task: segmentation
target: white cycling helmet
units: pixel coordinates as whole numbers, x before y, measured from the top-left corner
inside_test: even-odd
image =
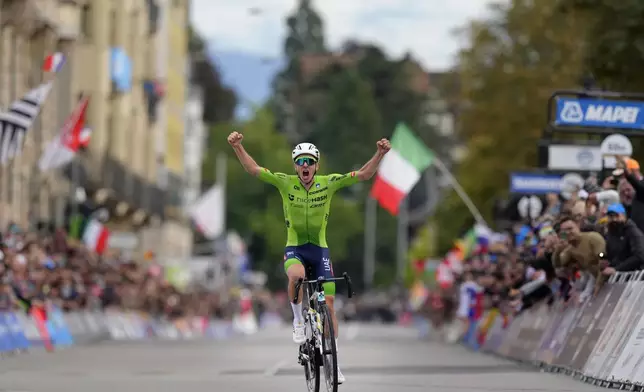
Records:
[[[312,156],[319,161],[320,157],[319,151],[316,146],[310,143],[301,143],[296,145],[292,152],[292,160],[295,161],[299,157],[305,155]]]

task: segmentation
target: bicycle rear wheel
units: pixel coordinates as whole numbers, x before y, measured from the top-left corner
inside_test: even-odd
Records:
[[[324,368],[324,372],[327,390],[329,392],[338,392],[338,375],[337,354],[337,350],[335,338],[335,333],[332,320],[329,309],[326,305],[321,305],[319,309],[322,323],[323,332],[322,339],[322,363]]]

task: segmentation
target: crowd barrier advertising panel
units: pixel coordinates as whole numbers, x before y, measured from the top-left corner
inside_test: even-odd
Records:
[[[194,317],[175,320],[156,319],[142,313],[114,311],[104,312],[80,312],[64,313],[58,308],[52,307],[44,311],[39,310],[28,314],[21,312],[0,312],[0,353],[5,353],[44,347],[50,350],[75,344],[106,339],[122,340],[161,339],[188,339],[197,338],[226,339],[236,334],[249,334],[249,325],[236,325],[230,320],[213,320],[203,317]]]
[[[491,318],[489,313],[479,321],[480,349],[513,359],[540,363],[571,371],[575,371],[593,379],[622,382],[631,384],[644,383],[644,272],[618,275],[602,288],[596,297],[581,305],[557,303],[551,306],[538,305],[519,314],[506,327],[504,316],[499,314]]]

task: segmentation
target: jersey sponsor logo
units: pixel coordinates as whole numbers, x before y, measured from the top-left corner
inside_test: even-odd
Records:
[[[287,253],[286,251],[285,257],[286,258],[284,259],[289,258],[294,256],[294,251],[288,251]]]
[[[281,173],[274,173],[275,176],[283,179],[287,177],[285,174]]]
[[[327,258],[323,257],[322,259],[324,266],[325,271],[331,271],[331,265],[330,258]]]
[[[309,207],[312,208],[317,208],[322,207],[327,203],[322,202],[324,203],[313,204]]]
[[[320,188],[320,184],[318,182],[316,185],[316,188]]]
[[[298,190],[299,192],[300,188],[300,187],[296,185],[294,185],[294,190]]]
[[[311,202],[318,202],[325,201],[328,197],[328,195],[320,195],[322,196],[315,197],[310,199]]]
[[[334,176],[330,177],[330,180],[331,182],[338,181],[346,177],[348,175],[344,174],[346,175]]]
[[[290,194],[288,194],[288,197],[290,201],[294,201],[294,195]]]
[[[310,191],[310,195],[314,195],[322,192],[327,191],[328,187],[323,187],[325,188],[322,188],[318,190],[311,192]]]

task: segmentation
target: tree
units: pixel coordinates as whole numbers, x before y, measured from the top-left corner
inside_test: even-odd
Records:
[[[586,69],[597,78],[600,86],[604,88],[627,92],[641,92],[644,88],[644,42],[644,2],[637,0],[622,0],[618,1],[604,0],[562,0],[561,10],[570,14],[583,15],[589,22],[586,36],[578,35],[587,42]]]
[[[375,150],[375,142],[382,136],[381,119],[370,84],[362,78],[356,69],[338,66],[334,66],[321,74],[316,79],[307,89],[307,100],[315,99],[315,116],[313,132],[310,138],[321,150],[328,151],[329,156],[324,162],[332,170],[338,172],[347,171],[358,168],[372,156]]]
[[[584,55],[584,42],[578,38],[583,35],[586,20],[575,13],[563,13],[551,2],[513,0],[506,6],[495,6],[493,16],[486,20],[471,22],[463,32],[470,44],[461,51],[457,68],[462,92],[459,130],[463,139],[467,141],[468,155],[459,167],[458,179],[480,209],[489,218],[495,197],[507,191],[509,171],[535,167],[537,150],[536,146],[545,125],[548,98],[555,89],[575,85],[582,73],[582,62]],[[457,236],[472,223],[471,215],[453,192],[442,205],[436,218],[440,222],[439,243],[443,252]]]
[[[284,43],[284,51],[287,61],[286,67],[275,78],[273,82],[274,96],[272,100],[272,109],[276,119],[277,128],[286,134],[292,142],[299,140],[306,130],[298,103],[299,94],[301,87],[301,71],[300,62],[303,55],[325,53],[326,49],[323,31],[323,22],[321,18],[313,8],[310,0],[300,0],[297,10],[286,19],[287,29],[287,36]]]
[[[190,27],[188,48],[189,52],[192,57],[192,73],[191,78],[194,83],[202,88],[204,93],[204,105],[203,120],[209,124],[213,124],[230,121],[234,118],[234,114],[237,103],[237,99],[233,90],[223,85],[219,71],[214,63],[209,56],[205,41],[203,40],[193,28]]]

